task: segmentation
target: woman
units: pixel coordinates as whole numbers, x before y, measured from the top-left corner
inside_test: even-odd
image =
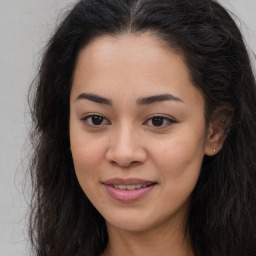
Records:
[[[226,10],[217,1],[203,0],[188,1],[184,0],[84,0],[77,3],[60,25],[47,46],[33,93],[32,113],[34,124],[32,139],[35,149],[31,166],[34,194],[32,206],[30,233],[36,255],[86,255],[90,256],[141,255],[191,255],[201,256],[233,255],[255,255],[256,225],[256,190],[256,167],[255,163],[256,145],[256,86],[245,45],[238,28]]]

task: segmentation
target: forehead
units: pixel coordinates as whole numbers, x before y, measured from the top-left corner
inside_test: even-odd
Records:
[[[170,93],[179,97],[186,92],[182,97],[187,97],[194,96],[196,88],[192,84],[187,67],[183,61],[183,57],[155,36],[150,34],[133,35],[127,34],[115,37],[111,36],[102,36],[96,38],[80,51],[74,72],[74,76],[71,94],[77,94],[85,92],[94,93],[101,95],[105,95],[109,98],[114,95],[124,96],[139,97],[155,94]]]
[[[124,61],[130,61],[130,63],[135,63],[133,62],[138,61],[142,58],[143,60],[148,57],[149,60],[159,59],[160,52],[164,52],[168,51],[174,53],[175,51],[170,47],[162,40],[152,33],[148,33],[136,34],[130,34],[126,33],[115,36],[107,35],[103,35],[95,38],[87,45],[81,50],[80,55],[85,55],[90,58],[91,61],[96,60],[96,61],[103,60],[112,60],[119,57]],[[113,59],[110,59],[112,55]],[[133,57],[136,56],[136,58]]]

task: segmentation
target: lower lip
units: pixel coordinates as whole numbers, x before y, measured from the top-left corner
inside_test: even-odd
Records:
[[[142,188],[133,190],[122,190],[115,188],[115,187],[104,184],[104,186],[109,195],[113,198],[121,202],[125,202],[124,203],[128,202],[132,202],[140,199],[146,195],[154,188],[155,184]]]

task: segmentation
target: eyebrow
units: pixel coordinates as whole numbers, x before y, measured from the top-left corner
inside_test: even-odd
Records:
[[[83,93],[81,94],[75,99],[78,100],[84,99],[92,101],[97,103],[104,104],[112,106],[113,104],[112,105],[112,100],[93,94]]]
[[[184,102],[181,99],[171,94],[159,94],[161,95],[156,95],[140,98],[136,100],[136,104],[140,106],[147,105],[159,102],[168,101]],[[76,99],[77,100],[86,99],[97,103],[104,104],[111,106],[113,105],[112,100],[98,95],[85,93],[81,93]]]
[[[152,104],[157,102],[168,101],[173,101],[182,102],[184,103],[181,99],[171,94],[162,94],[158,95],[155,95],[143,98],[139,98],[136,102],[138,106]]]

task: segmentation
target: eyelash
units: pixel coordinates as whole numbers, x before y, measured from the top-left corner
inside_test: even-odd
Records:
[[[156,122],[157,119],[159,119],[166,125],[157,126],[153,125],[149,125],[147,126],[154,127],[155,127],[159,129],[168,127],[174,123],[178,123],[176,121],[168,117],[160,115],[157,115],[153,116],[146,120],[147,121],[142,124],[145,124],[150,121],[151,121],[152,124],[154,118]]]
[[[178,122],[168,117],[161,115],[156,115],[147,119],[143,124],[143,125],[147,125],[151,127],[156,127],[154,128],[162,129],[167,127],[173,124]],[[96,128],[111,124],[110,121],[109,121],[101,115],[97,114],[90,114],[80,119],[84,122],[84,123],[86,126],[90,126],[91,127]],[[159,121],[163,122],[164,125],[158,125],[160,126],[155,125],[151,125],[147,124],[150,120],[152,124],[153,119],[155,119],[155,121]],[[102,121],[100,124],[93,124],[92,118],[94,117],[99,119],[102,119],[98,121]],[[102,123],[103,122],[103,125]]]
[[[111,124],[108,120],[101,115],[97,114],[92,114],[88,115],[84,117],[81,119],[85,124],[85,125],[93,127],[97,127],[105,125],[107,125]],[[98,118],[103,118],[101,119],[108,122],[108,124],[102,124],[96,125],[92,123],[92,119],[93,117]],[[90,123],[88,123],[88,120],[90,120]]]

